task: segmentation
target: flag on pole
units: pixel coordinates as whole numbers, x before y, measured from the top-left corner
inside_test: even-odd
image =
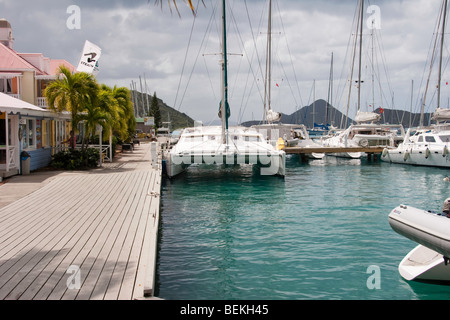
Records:
[[[78,72],[86,72],[92,74],[96,74],[98,71],[98,61],[100,57],[101,53],[101,49],[96,45],[86,40],[79,63],[77,69]]]

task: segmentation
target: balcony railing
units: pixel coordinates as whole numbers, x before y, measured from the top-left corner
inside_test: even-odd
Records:
[[[48,107],[47,103],[47,99],[44,97],[38,97],[37,100],[37,106],[42,108],[46,108]]]

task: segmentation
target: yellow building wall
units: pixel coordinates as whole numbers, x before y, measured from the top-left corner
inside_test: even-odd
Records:
[[[36,105],[37,101],[36,94],[35,75],[34,71],[24,71],[23,74],[22,81],[22,85],[21,92],[22,100],[34,105]]]

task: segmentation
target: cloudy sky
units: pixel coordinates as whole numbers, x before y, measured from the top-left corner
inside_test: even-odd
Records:
[[[100,72],[97,77],[99,83],[129,87],[134,80],[140,90],[139,76],[148,93],[155,93],[169,105],[205,123],[216,120],[220,97],[220,38],[220,6],[218,0],[204,0],[205,6],[199,4],[195,18],[183,0],[177,0],[180,15],[164,0],[161,6],[155,6],[155,0],[0,0],[0,17],[8,20],[13,27],[14,49],[19,52],[39,52],[52,59],[65,59],[77,66],[86,39],[101,47]],[[351,61],[351,44],[355,36],[355,15],[358,0],[273,0],[272,52],[272,109],[289,114],[317,99],[328,99],[331,59],[333,52],[333,105],[344,113],[350,105],[349,117],[356,113],[355,86],[349,104],[347,86]],[[372,106],[410,110],[413,93],[412,110],[418,113],[428,72],[427,61],[442,0],[372,0],[365,3],[363,65],[361,111],[371,111]],[[267,36],[267,0],[228,0],[228,52],[230,104],[233,122],[260,119],[263,111],[265,56],[264,50]],[[441,104],[447,108],[450,86],[445,86],[448,79],[444,71]],[[436,104],[432,99],[436,91],[429,89],[426,111],[432,111]],[[376,62],[374,80],[372,83],[372,66],[368,62],[372,56]],[[79,21],[70,9],[73,4],[80,9]],[[376,19],[376,29],[367,27],[372,18]],[[430,82],[435,89],[437,77],[433,76]],[[447,58],[449,52],[446,46],[444,53]]]

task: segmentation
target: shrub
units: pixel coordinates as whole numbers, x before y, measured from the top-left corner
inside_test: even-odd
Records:
[[[53,155],[51,163],[51,167],[70,170],[84,169],[93,168],[97,167],[99,160],[99,152],[97,149],[90,148],[83,150],[71,149],[66,151],[62,151],[57,153]]]

